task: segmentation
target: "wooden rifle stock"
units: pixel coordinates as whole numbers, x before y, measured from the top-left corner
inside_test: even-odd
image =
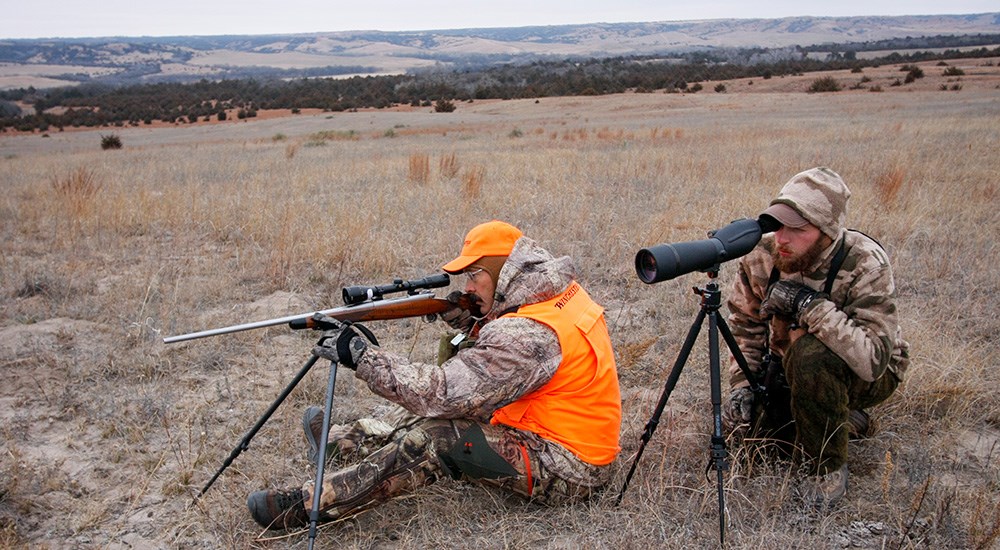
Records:
[[[164,338],[162,342],[166,344],[273,326],[288,324],[292,329],[317,328],[314,319],[317,315],[328,317],[341,321],[355,322],[398,319],[439,314],[457,307],[471,311],[476,315],[479,315],[478,306],[471,295],[463,294],[457,304],[437,297],[430,293],[418,293],[402,297],[367,301],[357,304],[303,314],[289,316],[178,335]]]

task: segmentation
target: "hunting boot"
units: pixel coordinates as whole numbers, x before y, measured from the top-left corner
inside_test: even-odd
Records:
[[[845,496],[848,482],[848,469],[846,463],[838,469],[823,475],[810,476],[802,482],[799,488],[800,496],[804,502],[819,509],[831,506]]]
[[[247,503],[251,515],[256,522],[263,527],[273,530],[289,529],[303,527],[309,524],[309,515],[305,508],[302,490],[279,491],[275,490],[261,490],[249,495]]]
[[[848,420],[848,430],[849,438],[854,440],[867,438],[870,434],[870,416],[865,410],[850,410]]]

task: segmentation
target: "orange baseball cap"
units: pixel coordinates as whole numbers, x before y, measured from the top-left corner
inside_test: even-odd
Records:
[[[513,249],[515,243],[523,234],[519,229],[505,222],[494,220],[478,225],[470,230],[466,236],[460,255],[443,266],[444,271],[454,274],[460,272],[484,256],[508,256]]]

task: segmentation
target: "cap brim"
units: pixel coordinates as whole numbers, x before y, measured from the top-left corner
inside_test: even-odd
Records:
[[[460,256],[444,265],[442,268],[446,273],[456,274],[461,272],[480,258],[480,256]]]
[[[787,204],[783,203],[775,203],[768,207],[761,215],[769,217],[773,219],[783,226],[794,228],[799,228],[809,224],[808,220],[799,214],[794,208]]]

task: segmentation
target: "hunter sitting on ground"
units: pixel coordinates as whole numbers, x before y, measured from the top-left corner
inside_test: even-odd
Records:
[[[457,308],[441,316],[469,338],[456,346],[456,354],[439,365],[415,362],[368,344],[348,325],[337,339],[348,346],[318,347],[313,353],[334,359],[349,368],[377,394],[403,407],[391,421],[365,419],[349,427],[331,427],[328,450],[359,459],[356,464],[324,476],[319,513],[321,522],[345,517],[448,476],[496,486],[539,503],[554,504],[584,500],[608,482],[618,451],[621,405],[616,369],[603,312],[576,281],[570,258],[555,258],[514,226],[493,220],[469,231],[459,257],[444,266],[445,271],[467,277],[465,291],[481,300],[482,319]],[[251,515],[261,526],[282,529],[308,525],[313,486],[312,481],[297,489],[257,491],[247,498]],[[305,415],[306,438],[315,457],[321,435],[323,412],[312,406]]]

